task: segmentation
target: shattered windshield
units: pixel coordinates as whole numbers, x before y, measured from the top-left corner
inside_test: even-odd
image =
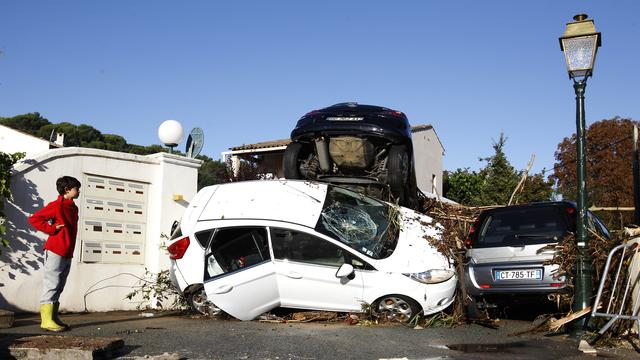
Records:
[[[379,201],[340,187],[329,186],[325,203],[316,227],[317,231],[331,237],[372,258],[377,259],[388,257],[394,250],[397,242],[399,217],[397,209]]]

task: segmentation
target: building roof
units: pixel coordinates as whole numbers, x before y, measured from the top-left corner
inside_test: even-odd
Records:
[[[274,148],[286,147],[291,141],[290,139],[281,139],[279,140],[275,140],[260,142],[252,144],[245,144],[229,148],[230,152],[238,151],[255,150],[260,150],[258,149],[267,150],[275,150]],[[416,125],[411,128],[412,133],[433,129],[433,126],[430,124],[423,124],[421,125]],[[436,133],[436,137],[440,143],[443,148],[442,144]]]
[[[63,146],[52,141],[48,141],[48,140],[42,138],[14,128],[4,125],[0,125],[0,127],[2,127],[18,133],[22,135],[36,139],[49,144],[50,147],[54,147],[59,148],[63,147]]]
[[[292,141],[289,139],[283,139],[279,140],[274,140],[261,142],[252,144],[248,144],[229,148],[229,150],[233,151],[242,150],[263,149],[268,148],[274,148],[279,147],[286,146]]]

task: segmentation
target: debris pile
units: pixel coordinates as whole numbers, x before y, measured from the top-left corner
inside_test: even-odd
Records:
[[[479,320],[467,317],[466,310],[470,299],[467,295],[464,279],[464,269],[466,254],[465,240],[469,235],[476,220],[481,211],[501,206],[472,207],[441,202],[436,199],[425,199],[423,205],[424,212],[444,227],[441,241],[425,238],[442,253],[455,260],[458,274],[458,296],[452,308],[453,316],[461,321],[475,322]],[[573,302],[575,269],[577,258],[577,246],[574,233],[569,233],[556,245],[552,245],[556,255],[548,263],[559,265],[559,269],[555,277],[566,276],[569,291],[557,297],[556,304],[558,309],[570,309]],[[612,248],[629,240],[633,234],[629,232],[619,232],[608,239],[590,230],[588,246],[593,268],[592,287],[594,291],[594,299],[600,283],[608,256]],[[608,271],[600,305],[609,303],[612,294],[616,295],[612,300],[612,308],[619,309],[625,299],[622,295],[625,291],[626,280],[629,275],[631,258],[628,254],[625,258],[612,260],[611,269],[620,269],[619,281],[616,281],[616,271]],[[565,325],[590,313],[586,309],[578,313],[567,312],[564,317],[556,319],[557,314],[546,314],[531,331],[557,332]],[[619,321],[609,329],[606,338],[619,338],[633,330],[634,321]],[[590,321],[591,328],[596,330],[601,328],[608,320],[601,318],[595,318]],[[625,313],[633,313],[631,297],[627,296],[625,306]],[[485,325],[490,326],[490,321],[487,317]],[[550,249],[544,248],[539,251]]]

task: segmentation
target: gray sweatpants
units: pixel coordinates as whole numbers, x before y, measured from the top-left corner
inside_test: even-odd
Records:
[[[68,258],[60,256],[48,250],[45,250],[44,259],[45,257],[44,265],[43,288],[40,302],[41,304],[54,303],[58,302],[61,294],[64,288],[71,265],[72,258]]]

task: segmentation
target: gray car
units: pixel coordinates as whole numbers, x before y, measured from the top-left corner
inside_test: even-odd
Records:
[[[481,213],[472,230],[467,242],[466,286],[469,293],[481,308],[486,303],[486,298],[493,296],[541,295],[553,300],[556,294],[566,290],[567,285],[565,277],[558,274],[558,265],[543,264],[554,257],[554,249],[550,245],[561,243],[566,235],[575,231],[576,208],[574,203],[563,201],[558,202],[545,202],[503,207],[487,210]],[[588,228],[603,237],[609,238],[609,234],[605,226],[596,216],[589,212]]]

